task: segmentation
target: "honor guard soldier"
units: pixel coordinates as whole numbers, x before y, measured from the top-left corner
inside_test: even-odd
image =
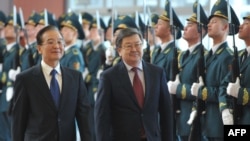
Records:
[[[6,17],[4,12],[2,11],[0,11],[0,74],[2,74],[2,70],[3,64],[4,53],[6,49],[6,42],[4,34],[4,29],[6,22]],[[8,134],[6,132],[7,130],[6,129],[7,123],[6,125],[5,119],[6,115],[1,112],[0,115],[0,140],[7,140]],[[0,83],[0,98],[2,94],[2,83]]]
[[[187,41],[188,45],[188,49],[180,53],[179,61],[180,67],[179,78],[175,81],[169,81],[168,86],[170,93],[175,94],[178,100],[179,100],[180,108],[179,118],[177,118],[176,124],[177,134],[179,138],[179,141],[188,141],[191,130],[191,125],[186,123],[189,119],[190,113],[192,112],[193,104],[197,98],[192,95],[190,89],[193,83],[198,80],[198,68],[201,62],[204,66],[205,61],[200,59],[200,56],[203,56],[207,52],[201,41],[206,36],[207,32],[207,27],[208,19],[201,5],[196,2],[193,5],[193,13],[187,20],[187,24],[184,28],[183,38]],[[202,136],[200,131],[200,134],[195,136],[199,137],[198,141],[201,141]],[[200,6],[200,10],[198,14],[197,6]],[[202,124],[199,121],[198,124]],[[204,71],[206,70],[201,70]]]
[[[178,77],[179,67],[178,62],[178,58],[180,50],[176,45],[176,40],[180,39],[181,37],[181,30],[183,30],[183,26],[179,19],[178,18],[174,10],[171,6],[171,3],[167,0],[166,0],[165,9],[164,13],[159,17],[157,24],[155,27],[155,34],[160,38],[162,42],[160,46],[155,49],[152,55],[152,64],[154,64],[158,66],[163,68],[166,74],[166,80],[169,81],[174,81],[179,79]],[[179,111],[179,104],[175,95],[176,94],[171,94],[172,100],[173,116],[174,116],[173,120],[174,126],[174,135],[177,139],[176,132],[176,121],[177,115]]]
[[[227,37],[229,34],[229,19],[231,19],[236,28],[234,30],[236,35],[238,32],[239,21],[233,9],[230,6],[230,10],[227,9],[227,2],[224,0],[217,0],[213,6],[211,13],[209,17],[208,30],[208,35],[213,41],[213,45],[205,59],[206,63],[205,67],[206,71],[205,76],[205,82],[203,79],[199,79],[199,83],[193,83],[191,90],[192,95],[196,96],[201,100],[205,101],[205,106],[206,112],[204,116],[204,123],[202,123],[202,132],[205,137],[210,141],[223,141],[224,134],[223,133],[223,125],[229,125],[233,124],[233,117],[230,103],[227,102],[230,100],[227,94],[226,89],[228,83],[225,83],[226,76],[231,69],[230,67],[233,59],[233,52],[229,47],[227,41]],[[228,13],[229,10],[231,14]]]
[[[37,63],[39,56],[37,49],[37,44],[36,39],[37,29],[36,27],[38,23],[39,18],[39,14],[38,13],[34,11],[29,17],[27,21],[25,22],[25,26],[23,30],[23,37],[25,41],[25,45],[24,46],[26,50],[25,51],[22,56],[22,70],[24,70],[30,67],[36,65],[34,64],[38,64]]]
[[[77,44],[77,39],[84,39],[84,33],[81,25],[79,21],[78,15],[73,12],[71,12],[66,14],[60,25],[60,30],[64,38],[65,45],[64,48],[65,52],[63,56],[60,61],[61,65],[72,69],[80,71],[82,74],[86,66],[85,65],[84,60],[81,52]]]
[[[105,51],[106,49],[103,43],[103,34],[106,29],[106,26],[102,18],[96,19],[95,17],[90,26],[90,33],[89,37],[91,40],[91,44],[88,44],[89,47],[87,47],[86,56],[86,63],[88,67],[86,69],[84,73],[85,78],[85,82],[87,87],[90,98],[93,105],[94,107],[94,94],[96,93],[98,84],[97,73],[100,68],[104,65],[105,61]],[[99,23],[100,25],[97,24]]]
[[[157,36],[155,34],[155,27],[158,21],[159,17],[159,15],[155,13],[151,15],[149,20],[151,20],[151,26],[149,23],[147,30],[148,30],[147,33],[147,42],[150,47],[150,61],[152,64],[152,55],[155,48],[161,44],[161,39]],[[146,57],[144,56],[147,51],[145,47],[143,51],[144,52],[143,54],[143,58]]]
[[[3,11],[0,11],[0,47],[4,46],[6,44],[3,32],[3,29],[5,25],[6,21],[6,17]]]
[[[250,15],[246,15],[248,16],[243,17],[243,22],[239,27],[239,32],[238,37],[244,41],[246,46],[246,48],[242,50],[239,51],[239,60],[240,72],[240,76],[237,77],[236,82],[230,82],[228,86],[227,87],[227,94],[236,98],[237,105],[236,106],[238,111],[234,111],[234,114],[239,114],[237,115],[233,115],[237,117],[237,121],[235,121],[235,124],[242,125],[249,125],[250,123],[250,115],[249,104],[250,82],[249,84],[250,76],[249,74],[250,70],[250,41],[250,35],[249,37],[250,29]]]
[[[181,38],[181,30],[183,30],[183,26],[176,14],[172,8],[169,7],[169,2],[167,1],[166,0],[165,11],[161,16],[160,14],[159,19],[155,27],[155,35],[159,37],[160,38],[162,42],[160,46],[156,49],[154,51],[152,55],[152,63],[156,65],[164,68],[166,73],[166,77],[169,82],[170,79],[170,75],[171,63],[173,59],[174,53],[174,48],[176,48],[175,43],[175,39],[177,39],[177,40]],[[173,19],[170,19],[170,10],[172,9]],[[174,30],[176,31],[172,31],[171,26],[172,26],[175,25],[177,29]],[[176,36],[175,38],[172,34],[172,32],[176,32]],[[173,25],[170,25],[170,20],[173,20]],[[180,51],[178,47],[178,52]]]
[[[6,24],[4,30],[3,28],[6,41],[6,46],[3,52],[4,58],[3,56],[3,60],[2,71],[0,75],[2,87],[2,93],[0,96],[0,111],[1,117],[0,121],[1,127],[5,128],[4,132],[5,136],[4,140],[10,141],[10,127],[11,123],[10,122],[10,118],[8,114],[10,103],[10,101],[13,95],[13,89],[7,92],[7,88],[13,86],[13,80],[11,80],[15,78],[10,78],[8,74],[10,69],[19,70],[20,73],[20,59],[19,52],[22,48],[19,43],[19,35],[21,26],[20,15],[13,10],[13,14],[12,12],[7,18]]]
[[[86,56],[86,52],[90,46],[89,44],[91,44],[91,39],[89,38],[90,30],[90,26],[93,20],[93,16],[91,14],[87,12],[83,12],[81,15],[82,15],[82,28],[84,32],[85,38],[83,40],[82,47],[81,45],[80,49],[82,53],[83,58],[84,57],[85,66],[88,67],[86,61],[87,63]]]

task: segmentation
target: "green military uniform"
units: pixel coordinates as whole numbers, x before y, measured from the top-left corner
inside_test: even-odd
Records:
[[[161,50],[161,47],[157,47],[153,53],[152,56],[152,64],[154,64],[163,68],[164,68],[166,75],[167,81],[169,81],[171,77],[171,70],[172,66],[171,66],[173,58],[178,56],[178,52],[181,50],[178,48],[176,48],[175,43],[175,39],[174,42],[171,42],[167,44],[163,50]],[[173,25],[174,25],[180,29],[180,30],[177,30],[176,39],[182,38],[181,37],[181,31],[183,29],[183,25],[182,24],[178,18],[174,10],[171,8],[172,9],[173,17]],[[167,22],[171,21],[170,20],[170,18],[169,11],[170,11],[169,2],[167,1],[166,0],[165,11],[159,18]],[[175,49],[177,50],[177,54],[176,56],[175,52],[176,54]]]
[[[250,123],[250,106],[249,108],[250,102],[250,98],[249,100],[250,94],[250,82],[249,84],[250,77],[250,73],[249,75],[250,69],[250,53],[249,46],[246,47],[248,48],[239,51],[238,53],[239,69],[240,89],[239,87],[238,96],[236,102],[237,105],[234,105],[232,106],[236,106],[237,109],[235,109],[234,114],[238,114],[233,116],[235,116],[237,120],[233,122],[237,125],[249,125]],[[233,76],[231,71],[228,77],[227,82],[236,83],[231,81]],[[245,20],[250,20],[250,16],[249,15],[247,16],[242,18]]]
[[[180,49],[176,47],[175,41],[181,37],[181,30],[183,30],[183,26],[179,19],[178,18],[175,12],[170,5],[168,0],[166,0],[165,9],[164,13],[158,17],[160,18],[158,19],[164,20],[162,21],[173,23],[172,27],[171,27],[173,34],[173,41],[163,42],[160,47],[156,47],[152,55],[152,64],[154,64],[164,69],[166,76],[166,80],[169,81],[171,80],[174,81],[176,75],[179,71],[178,64],[177,65],[178,60],[178,56],[180,51]],[[175,95],[171,95],[172,97],[172,105],[174,110],[173,114],[174,116],[173,120],[174,124],[174,135],[177,139],[176,128],[176,115],[175,110],[179,109],[177,105],[179,105],[177,101],[177,99]],[[172,19],[170,19],[171,15],[170,16],[170,11],[172,14]]]
[[[177,87],[176,93],[176,97],[179,99],[180,109],[180,113],[177,118],[176,123],[177,133],[183,141],[187,140],[190,134],[191,128],[191,126],[186,122],[189,120],[190,114],[192,111],[194,102],[195,102],[196,97],[193,96],[190,91],[192,84],[198,80],[198,73],[202,73],[201,72],[197,72],[198,70],[199,64],[201,60],[200,56],[204,56],[207,52],[207,51],[202,44],[198,44],[194,46],[194,49],[191,53],[189,49],[186,51],[181,52],[179,59],[180,69],[179,77],[180,79],[180,83]],[[208,22],[207,16],[206,15],[202,7],[200,5],[200,10],[199,17],[200,15],[200,20],[199,22],[204,26],[202,26],[206,31],[206,26]],[[192,16],[187,19],[187,21],[197,23],[197,3],[196,1],[193,5],[193,12]],[[202,135],[201,134],[199,135],[194,135],[199,138],[196,140],[201,140]],[[204,58],[202,62],[204,66],[205,64]],[[201,125],[201,122],[197,123]],[[200,54],[203,53],[205,54]],[[201,70],[204,71],[206,70]]]
[[[6,120],[6,115],[4,113],[0,112],[0,140],[7,140],[9,139],[10,141],[10,136],[9,136],[10,134],[7,129],[8,129],[9,126],[7,126],[6,122],[5,118]],[[4,37],[1,37],[0,40],[0,63],[1,67],[2,68],[3,62],[4,57],[4,53],[6,49],[6,41]],[[5,14],[1,11],[0,12],[0,28],[1,32],[3,32],[2,27],[3,29],[6,23],[6,18]],[[1,103],[1,98],[2,100],[1,96],[3,95],[2,92],[2,87],[3,85],[0,81],[0,105]],[[1,68],[0,72],[0,77],[2,73],[2,70]]]
[[[227,75],[230,70],[230,66],[233,58],[233,54],[227,43],[228,42],[222,42],[214,53],[213,53],[211,49],[206,57],[206,73],[205,78],[206,78],[205,82],[206,86],[201,87],[198,92],[198,98],[204,100],[206,103],[206,108],[205,106],[206,114],[203,116],[205,117],[202,129],[203,134],[208,138],[212,139],[223,140],[224,133],[223,132],[223,128],[222,113],[221,113],[224,109],[231,108],[228,102],[229,98],[228,100],[226,89],[227,83],[223,83]],[[227,2],[224,0],[218,0],[213,6],[209,20],[214,16],[222,18],[228,20],[227,9]],[[232,21],[235,25],[235,28],[239,26],[239,21],[233,9],[231,7],[231,13]],[[238,32],[236,28],[235,34]]]
[[[237,124],[248,125],[250,124],[250,110],[249,106],[250,102],[249,98],[250,96],[250,82],[249,84],[250,77],[250,73],[249,75],[250,69],[250,55],[247,54],[249,54],[245,49],[241,51],[240,51],[239,55],[240,61],[240,84],[241,88],[239,90],[237,101],[238,104],[241,105],[239,110],[242,110],[239,116],[239,121],[237,121]],[[246,18],[250,19],[250,17],[243,17]]]
[[[89,72],[86,77],[85,80],[85,81],[88,91],[92,103],[94,106],[94,95],[97,91],[98,84],[99,82],[97,78],[97,73],[100,68],[104,65],[105,61],[105,52],[106,48],[102,41],[100,44],[96,45],[95,46],[92,40],[91,43],[86,52],[86,58],[88,66],[88,70]],[[97,27],[97,19],[94,19],[91,24],[90,28],[100,28],[99,30],[105,31],[106,27],[103,20],[101,18],[99,19],[100,27]]]
[[[62,66],[68,67],[72,69],[77,70],[81,72],[83,72],[85,68],[85,65],[83,57],[79,48],[76,43],[68,47],[67,48],[69,49],[65,50],[64,56],[61,58],[60,62]],[[78,39],[83,39],[84,37],[84,33],[81,25],[79,21],[78,22],[78,17],[75,13],[71,12],[69,13],[67,13],[64,18],[61,22],[60,24],[60,28],[65,26],[70,28],[73,30],[78,32]]]
[[[8,74],[10,69],[17,69],[17,67],[20,67],[20,59],[19,52],[21,48],[21,46],[16,42],[17,43],[11,42],[15,44],[11,44],[11,43],[8,44],[12,46],[7,50],[7,44],[3,50],[3,69],[0,75],[0,81],[2,85],[2,93],[0,96],[0,115],[1,113],[0,121],[1,127],[5,128],[4,129],[4,133],[6,134],[4,140],[10,141],[10,125],[11,124],[9,115],[7,114],[9,110],[10,102],[11,101],[7,101],[6,96],[6,91],[8,87],[12,87],[13,85],[13,81],[9,79]],[[14,14],[12,13],[7,17],[6,26],[13,26],[14,24],[13,16],[16,15],[16,28],[20,29],[21,22],[20,17],[18,13]],[[5,118],[1,118],[1,117],[3,117]]]
[[[155,50],[155,48],[159,47],[159,46],[155,44],[155,39],[152,40],[154,40],[154,44],[155,45],[151,46],[148,44],[146,48],[143,49],[143,59],[146,60],[150,60],[150,63],[152,63],[152,55]],[[159,15],[157,14],[152,14],[151,16],[151,20],[150,18],[152,25],[148,25],[150,26],[148,30],[148,32],[150,32],[152,36],[155,36],[154,29],[154,28],[158,21],[159,17]]]
[[[89,48],[90,46],[91,48],[91,44],[89,39],[87,38],[86,37],[83,41],[83,43],[81,47],[80,46],[80,50],[84,59],[85,65],[87,67],[88,67],[88,63],[86,55],[86,53]],[[80,15],[82,15],[82,25],[90,25],[92,22],[94,18],[93,17],[90,13],[86,12],[84,12]],[[86,34],[85,36],[87,36]]]
[[[38,63],[39,56],[40,56],[37,50],[37,42],[35,41],[36,42],[29,43],[27,53],[26,53],[28,57],[25,58],[28,58],[29,65],[32,66]],[[34,25],[32,26],[36,27],[39,21],[40,17],[40,16],[37,12],[33,12],[29,17],[25,24]]]

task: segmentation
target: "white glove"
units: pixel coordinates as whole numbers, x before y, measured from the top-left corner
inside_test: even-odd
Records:
[[[222,112],[222,116],[223,124],[226,125],[233,125],[233,121],[234,123],[233,119],[233,115],[230,111],[230,109],[224,109]]]
[[[238,94],[240,87],[240,81],[238,77],[237,76],[236,81],[235,83],[229,83],[227,89],[227,94],[232,96],[238,98]]]
[[[179,73],[178,75],[177,73],[175,81],[168,81],[167,86],[168,84],[168,89],[171,95],[172,94],[176,94],[176,92],[177,88],[180,83],[179,77]]]
[[[12,69],[9,70],[8,76],[10,80],[15,81],[16,77],[16,75],[20,73],[21,70],[20,67],[16,67],[18,68],[16,70]]]
[[[103,69],[99,69],[97,73],[96,79],[97,78],[99,81],[100,77],[100,76],[103,71]]]
[[[85,78],[89,73],[88,68],[85,68],[84,72],[82,74],[84,80]]]
[[[94,101],[96,101],[97,97],[97,92],[95,92],[94,95]]]
[[[111,65],[115,57],[115,51],[112,46],[111,46],[107,48],[105,52],[106,61],[104,62],[108,65]]]
[[[3,65],[4,64],[0,63],[0,72],[2,72]]]
[[[199,83],[193,83],[191,87],[191,93],[193,96],[197,96],[198,95],[198,91],[200,87],[204,86],[204,83],[202,78],[200,75],[199,79]]]
[[[13,87],[8,87],[6,91],[6,100],[9,101],[12,99],[13,95]]]
[[[197,110],[193,110],[190,114],[189,121],[188,119],[187,124],[191,125],[192,124],[194,120],[197,115]]]

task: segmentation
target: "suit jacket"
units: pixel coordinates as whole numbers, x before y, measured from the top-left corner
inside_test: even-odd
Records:
[[[101,76],[99,85],[98,90],[97,99],[95,105],[95,111],[96,137],[97,141],[140,141],[140,130],[143,124],[146,133],[147,141],[173,141],[173,120],[171,104],[170,97],[166,84],[165,73],[163,69],[143,61],[143,67],[145,82],[145,96],[144,105],[143,109],[140,108],[137,102],[133,89],[132,85],[130,81],[127,69],[122,61],[116,65],[104,71]]]
[[[40,65],[37,65],[33,67],[22,72],[17,76],[14,87],[13,107],[12,112],[12,131],[13,141],[72,141],[76,140],[76,134],[75,119],[77,121],[81,138],[82,140],[87,141],[92,141],[92,135],[90,122],[90,112],[91,110],[89,100],[87,96],[87,93],[81,73],[77,71],[62,67],[61,66],[62,76],[62,91],[61,91],[59,108],[57,109],[55,105],[49,88],[47,84]]]

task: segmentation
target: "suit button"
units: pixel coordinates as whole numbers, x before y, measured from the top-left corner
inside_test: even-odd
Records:
[[[62,119],[58,118],[58,122],[61,122],[61,120]]]
[[[141,114],[141,117],[145,116],[143,115],[145,114]]]

